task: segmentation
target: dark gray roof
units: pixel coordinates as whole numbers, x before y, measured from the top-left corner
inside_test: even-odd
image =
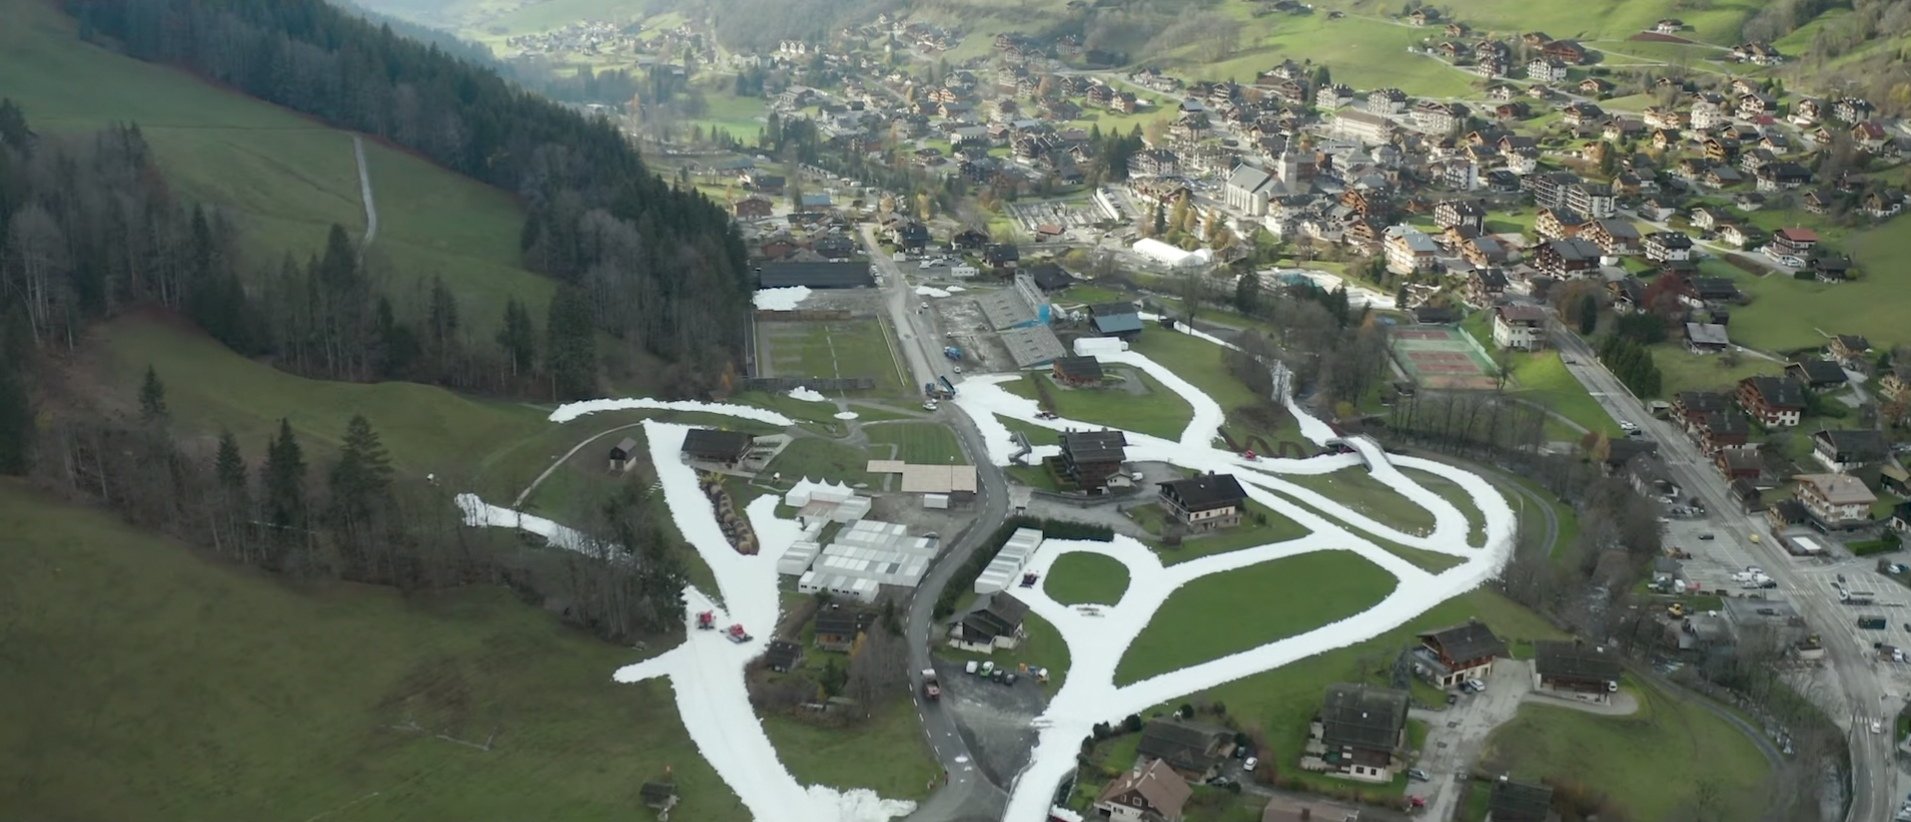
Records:
[[[787,640],[777,639],[770,642],[764,656],[765,661],[774,670],[786,670],[794,666],[800,659],[802,655],[802,650],[800,646]]]
[[[766,263],[759,269],[758,288],[772,288],[802,286],[813,288],[852,288],[874,285],[868,262],[821,262],[775,261]]]
[[[989,595],[972,611],[961,619],[964,637],[970,640],[989,639],[1013,633],[1021,624],[1028,610],[1027,605],[1004,591]]]
[[[1163,760],[1175,769],[1200,772],[1212,767],[1222,758],[1217,750],[1230,734],[1226,730],[1165,719],[1155,719],[1145,725],[1136,751],[1141,755]]]
[[[1052,263],[1044,263],[1030,267],[1028,271],[1037,287],[1045,291],[1051,291],[1065,288],[1073,283],[1073,279],[1059,265]]]
[[[1484,624],[1476,621],[1469,622],[1421,634],[1420,638],[1424,643],[1442,650],[1448,658],[1457,661],[1462,661],[1506,655],[1507,650],[1504,641],[1499,638]]]
[[[640,798],[648,807],[656,807],[664,804],[677,795],[677,791],[673,782],[644,782],[640,788]]]
[[[633,438],[629,437],[625,437],[616,444],[611,451],[611,457],[615,459],[628,459],[637,453],[637,441]]]
[[[1767,405],[1774,407],[1791,407],[1802,408],[1806,405],[1803,387],[1795,380],[1788,377],[1754,376],[1746,379]]]
[[[836,636],[853,636],[871,624],[875,616],[873,612],[837,606],[820,610],[814,618],[815,633]]]
[[[1056,359],[1053,364],[1056,370],[1064,375],[1074,379],[1086,381],[1098,381],[1103,378],[1103,368],[1097,359],[1092,356],[1069,356]]]
[[[1239,504],[1248,496],[1236,478],[1227,474],[1206,474],[1196,477],[1159,483],[1163,495],[1179,500],[1184,507],[1190,510],[1202,510]]]
[[[1496,822],[1545,822],[1551,811],[1552,787],[1502,779],[1494,783],[1489,800],[1489,816]]]
[[[1138,332],[1143,328],[1138,314],[1132,314],[1100,316],[1094,317],[1094,324],[1098,332],[1105,334],[1116,334]]]
[[[726,459],[733,459],[739,457],[748,450],[753,441],[753,437],[747,433],[710,429],[698,428],[687,431],[681,451],[696,457],[718,457]]]
[[[1888,450],[1887,442],[1880,432],[1872,430],[1828,430],[1818,432],[1814,437],[1848,460],[1853,459],[1875,459],[1882,458]]]
[[[1358,684],[1339,683],[1329,687],[1320,715],[1323,726],[1323,741],[1329,749],[1347,747],[1370,750],[1391,750],[1396,747],[1407,720],[1409,697],[1404,691]]]
[[[1137,314],[1139,309],[1133,301],[1118,301],[1116,302],[1101,303],[1088,306],[1091,316],[1098,317],[1133,314]]]
[[[1825,360],[1806,360],[1793,363],[1791,367],[1796,369],[1809,385],[1834,385],[1849,381],[1842,367],[1837,363]]]
[[[1566,641],[1544,641],[1535,643],[1535,670],[1541,677],[1581,681],[1618,682],[1622,668],[1616,655],[1604,647]]]
[[[1062,450],[1077,462],[1121,461],[1125,459],[1125,435],[1120,431],[1082,431],[1078,432],[1065,432],[1061,438]]]

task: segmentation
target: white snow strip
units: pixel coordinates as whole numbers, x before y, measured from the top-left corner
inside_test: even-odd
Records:
[[[812,293],[808,287],[794,286],[781,288],[759,289],[753,295],[754,307],[759,310],[788,311],[794,310]]]
[[[1042,730],[1028,766],[1016,779],[1005,819],[1017,822],[1041,820],[1057,783],[1073,769],[1080,742],[1096,722],[1112,720],[1182,696],[1376,637],[1401,625],[1443,601],[1469,591],[1496,575],[1512,551],[1513,511],[1485,479],[1441,463],[1389,455],[1368,437],[1344,438],[1355,453],[1326,455],[1305,460],[1262,459],[1253,462],[1212,445],[1222,415],[1216,403],[1185,380],[1133,351],[1094,351],[1099,358],[1138,367],[1189,401],[1194,416],[1175,442],[1128,432],[1130,460],[1169,462],[1186,469],[1233,472],[1253,499],[1311,530],[1302,538],[1213,555],[1165,568],[1151,550],[1122,535],[1110,543],[1046,540],[1030,559],[1026,569],[1046,575],[1057,556],[1076,551],[1102,552],[1129,567],[1129,586],[1118,604],[1087,611],[1053,601],[1040,587],[1016,590],[1032,611],[1053,623],[1068,644],[1071,663],[1067,681],[1034,725]],[[1366,611],[1301,634],[1120,687],[1113,681],[1122,656],[1165,601],[1181,586],[1209,575],[1320,550],[1350,550],[1397,577],[1395,590]],[[1405,533],[1358,513],[1327,496],[1280,479],[1280,474],[1322,474],[1361,469],[1433,514],[1436,525],[1426,534]],[[1007,393],[999,384],[1015,377],[978,377],[965,381],[956,402],[976,423],[987,442],[991,460],[1001,465],[1014,448],[998,415],[1054,429],[1099,427],[1073,421],[1035,419],[1036,403]],[[1465,489],[1486,517],[1486,547],[1468,546],[1470,526],[1455,506],[1401,474],[1396,463],[1448,477]],[[1405,545],[1462,557],[1465,562],[1440,574],[1429,573],[1371,542],[1347,526]],[[1338,436],[1326,425],[1288,401],[1307,437],[1320,444]],[[1182,331],[1224,346],[1228,343],[1181,326]]]
[[[946,290],[924,285],[918,285],[914,290],[917,295],[935,298],[941,298],[950,296],[950,292]]]
[[[967,291],[964,287],[957,285],[949,285],[944,290],[949,293],[960,293]]]
[[[842,411],[833,415],[836,419],[843,420],[853,420],[859,418],[860,415],[856,412],[848,411]]]
[[[698,750],[741,799],[755,819],[830,822],[884,822],[912,813],[913,802],[883,799],[870,790],[839,790],[825,786],[802,786],[783,765],[749,702],[743,668],[765,649],[779,613],[776,561],[802,533],[798,523],[775,517],[776,495],[760,496],[745,509],[760,542],[759,555],[739,555],[724,537],[712,507],[699,488],[695,471],[676,458],[689,426],[651,420],[643,422],[651,458],[671,514],[681,532],[711,569],[726,607],[719,607],[702,591],[690,586],[684,591],[688,635],[684,644],[653,658],[617,670],[612,679],[624,683],[669,676],[680,716]],[[558,541],[575,532],[547,520],[487,505],[470,494],[457,498],[469,524],[524,528]],[[723,629],[740,623],[754,638],[741,644],[728,640]],[[696,614],[715,610],[718,630],[696,630]]]
[[[647,398],[623,398],[588,400],[564,404],[551,413],[548,420],[559,423],[566,423],[585,415],[620,410],[667,410],[708,413],[743,418],[780,426],[795,424],[790,418],[777,412],[748,405],[679,400],[658,400]]]
[[[473,527],[501,527],[518,529],[544,537],[554,547],[595,555],[599,555],[592,547],[592,541],[579,532],[548,519],[483,502],[476,494],[460,493],[453,500],[464,513],[464,524]]]
[[[788,396],[796,400],[812,402],[826,402],[827,398],[819,392],[804,386],[800,386],[787,392]]]

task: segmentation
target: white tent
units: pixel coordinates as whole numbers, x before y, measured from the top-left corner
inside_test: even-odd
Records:
[[[1210,263],[1212,259],[1212,252],[1205,248],[1194,251],[1187,251],[1153,238],[1144,238],[1135,242],[1132,248],[1136,253],[1175,268],[1201,266]]]

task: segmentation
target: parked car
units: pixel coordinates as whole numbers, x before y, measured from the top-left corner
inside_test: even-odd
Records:
[[[1423,782],[1430,781],[1430,777],[1424,770],[1417,768],[1411,768],[1407,770],[1407,775],[1410,781],[1416,781]]]
[[[976,674],[978,671],[979,665],[978,661],[971,660],[966,663],[965,670],[967,674]]]
[[[1707,532],[1700,534],[1698,538],[1703,541],[1710,541],[1715,539],[1715,535],[1711,532]]]
[[[1258,767],[1258,757],[1252,756],[1248,756],[1242,763],[1243,771],[1251,773]]]

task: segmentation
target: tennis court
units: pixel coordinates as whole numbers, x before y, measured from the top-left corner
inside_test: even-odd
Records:
[[[1492,389],[1496,387],[1495,366],[1486,353],[1455,325],[1418,325],[1393,329],[1392,346],[1396,362],[1421,386],[1439,389]]]

